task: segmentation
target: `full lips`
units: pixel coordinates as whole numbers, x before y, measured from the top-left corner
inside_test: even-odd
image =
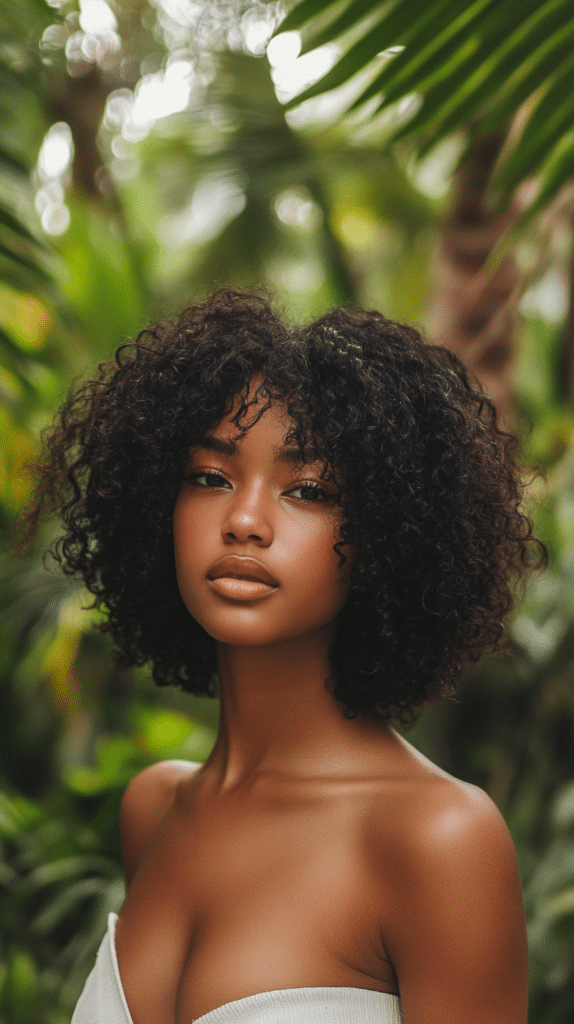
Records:
[[[257,559],[249,556],[231,552],[219,558],[215,562],[207,572],[207,577],[211,582],[220,578],[234,579],[249,582],[262,583],[273,588],[278,587],[278,582],[272,575],[267,567]]]
[[[217,593],[232,600],[243,601],[258,600],[267,596],[276,591],[277,587],[263,582],[259,580],[244,579],[228,576],[223,576],[213,579],[209,579],[209,586]]]

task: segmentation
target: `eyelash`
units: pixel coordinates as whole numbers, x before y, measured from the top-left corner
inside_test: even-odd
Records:
[[[295,499],[309,504],[321,504],[332,499],[332,495],[328,491],[321,487],[314,481],[302,481],[287,492],[291,494],[295,491],[308,489],[317,495],[317,500],[310,500],[306,498]],[[186,480],[190,483],[202,488],[207,489],[211,486],[215,487],[220,486],[217,484],[198,484],[199,477],[214,478],[229,483],[222,474],[212,470],[198,470],[186,476]]]

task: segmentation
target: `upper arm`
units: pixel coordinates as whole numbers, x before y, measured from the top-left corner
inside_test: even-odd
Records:
[[[128,786],[123,796],[120,811],[120,828],[126,885],[128,887],[156,828],[165,815],[173,801],[178,783],[183,779],[189,778],[190,770],[197,766],[190,762],[175,761],[159,762],[148,767],[135,776]]]
[[[527,943],[520,880],[513,844],[501,815],[484,792],[467,786],[452,800],[440,800],[421,813],[417,835],[396,863],[393,890],[395,894],[385,946],[397,973],[405,1024],[521,1024],[527,1024]]]

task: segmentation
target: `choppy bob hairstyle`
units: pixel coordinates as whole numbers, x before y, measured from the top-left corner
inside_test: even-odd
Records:
[[[340,544],[351,544],[355,553],[348,601],[340,615],[327,685],[348,716],[406,720],[436,696],[451,694],[464,667],[499,642],[517,581],[543,562],[545,553],[521,507],[523,479],[515,460],[516,439],[498,428],[493,404],[473,386],[461,362],[445,349],[425,344],[414,328],[390,321],[377,311],[333,309],[307,326],[286,326],[263,296],[224,287],[207,300],[185,309],[174,322],[156,324],[119,349],[114,360],[100,365],[98,376],[74,388],[45,438],[47,457],[37,466],[38,482],[30,522],[46,511],[58,512],[66,529],[50,549],[67,574],[81,574],[96,606],[104,606],[108,617],[102,628],[113,635],[121,665],[151,664],[157,684],[177,684],[197,695],[213,693],[217,685],[215,642],[189,614],[179,594],[174,563],[172,514],[190,451],[229,411],[234,395],[243,398],[234,421],[244,431],[250,380],[261,376],[260,396],[285,403],[293,425],[287,440],[313,452],[329,477],[345,480],[338,496],[343,521]]]

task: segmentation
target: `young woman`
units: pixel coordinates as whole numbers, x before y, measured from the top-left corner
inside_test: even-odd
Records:
[[[169,324],[149,329],[71,395],[50,435],[36,506],[59,511],[66,529],[54,548],[67,573],[82,573],[127,664],[151,662],[157,683],[175,683],[196,694],[219,692],[222,713],[215,747],[204,765],[165,762],[143,770],[128,787],[120,810],[127,894],[119,915],[110,914],[109,928],[73,1017],[73,1024],[400,1024],[526,1024],[527,954],[519,875],[512,843],[500,814],[485,794],[438,769],[390,728],[392,718],[406,719],[439,695],[450,694],[463,668],[500,638],[513,587],[534,563],[536,541],[520,508],[522,479],[513,459],[515,440],[497,428],[493,406],[471,384],[461,364],[445,350],[426,345],[415,331],[373,312],[333,310],[307,327],[287,328],[262,298],[225,288]]]

